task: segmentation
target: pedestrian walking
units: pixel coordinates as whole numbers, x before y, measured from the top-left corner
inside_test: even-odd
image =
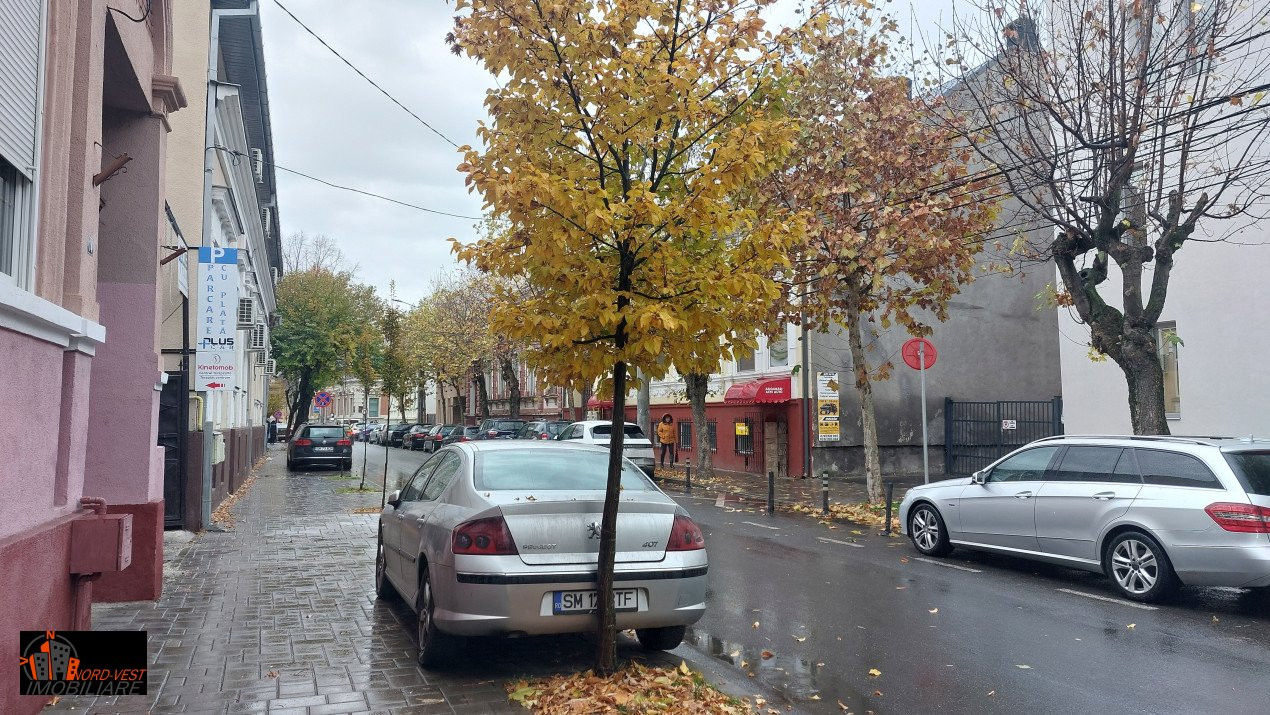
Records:
[[[675,453],[674,448],[675,430],[672,416],[666,412],[662,417],[656,428],[657,437],[661,446],[660,453],[660,466],[665,467],[668,454],[671,468],[675,466]]]
[[[278,423],[276,417],[271,415],[267,427],[268,443],[275,443],[277,440]]]

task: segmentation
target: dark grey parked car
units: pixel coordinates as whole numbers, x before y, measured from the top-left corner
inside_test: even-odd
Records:
[[[287,469],[293,470],[302,465],[323,465],[351,469],[352,457],[352,442],[344,426],[332,424],[313,424],[305,423],[298,428],[288,447],[287,460]]]
[[[496,439],[514,439],[525,424],[525,420],[506,418],[491,418],[482,421],[478,427],[477,435],[473,438],[477,440]]]

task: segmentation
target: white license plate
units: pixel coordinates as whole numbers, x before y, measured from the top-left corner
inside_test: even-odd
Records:
[[[553,613],[557,615],[566,614],[591,613],[596,612],[598,604],[597,592],[592,590],[584,591],[558,591],[553,593]],[[617,589],[613,594],[615,610],[619,612],[638,610],[637,589]]]
[[[335,447],[325,447],[320,446],[312,448],[316,452],[333,452]]]

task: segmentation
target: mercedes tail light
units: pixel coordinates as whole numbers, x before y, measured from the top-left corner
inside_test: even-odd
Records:
[[[1270,533],[1270,509],[1255,505],[1244,503],[1214,503],[1205,508],[1205,512],[1220,526],[1227,531],[1249,533]]]
[[[517,547],[503,517],[499,516],[474,520],[461,524],[454,529],[452,537],[453,553],[458,554],[485,555],[518,555]]]
[[[348,439],[341,439],[336,442],[337,446],[345,447],[346,446],[351,446],[352,442]]]
[[[300,438],[295,440],[293,444],[296,446],[310,446],[313,444],[311,440],[306,438]]]
[[[702,531],[689,517],[681,515],[675,515],[667,548],[668,551],[687,551],[704,549],[704,537]]]

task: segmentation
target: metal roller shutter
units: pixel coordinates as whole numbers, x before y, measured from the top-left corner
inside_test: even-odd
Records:
[[[0,154],[28,179],[34,179],[39,82],[40,29],[43,0],[0,0]]]

